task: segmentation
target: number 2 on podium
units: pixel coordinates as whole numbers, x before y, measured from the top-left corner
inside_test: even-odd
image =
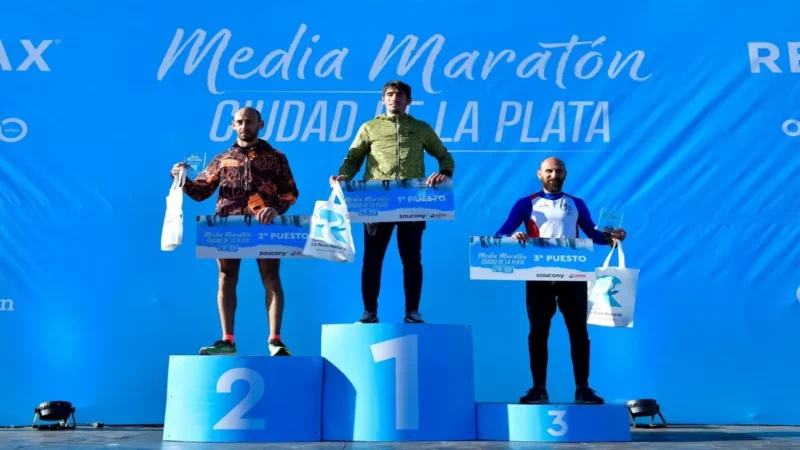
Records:
[[[378,363],[395,358],[395,363],[396,429],[411,430],[419,429],[419,397],[418,374],[418,335],[408,335],[370,345],[374,361]]]
[[[218,422],[214,425],[213,429],[218,430],[266,429],[265,419],[261,418],[255,419],[244,419],[243,416],[249,412],[259,401],[265,392],[265,384],[262,376],[254,370],[240,367],[240,368],[231,369],[222,374],[218,380],[216,387],[216,393],[231,393],[231,389],[234,382],[240,380],[246,381],[249,385],[250,389],[245,397]]]

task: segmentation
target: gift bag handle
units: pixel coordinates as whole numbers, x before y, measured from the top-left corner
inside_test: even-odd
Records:
[[[622,246],[622,241],[615,241],[609,253],[606,258],[602,267],[604,269],[608,268],[611,260],[614,251],[616,247],[618,251],[618,267],[624,269],[626,268],[626,264],[624,252]]]
[[[172,190],[179,190],[184,186],[187,175],[187,170],[185,166],[180,166],[178,173],[173,179],[173,183],[171,189]]]
[[[346,202],[345,200],[343,191],[339,182],[331,182],[332,191],[329,197],[328,202],[335,205],[335,200],[338,198],[343,206],[346,206]]]

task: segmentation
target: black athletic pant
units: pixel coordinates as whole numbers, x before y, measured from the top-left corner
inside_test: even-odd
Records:
[[[397,227],[397,241],[399,253],[403,267],[403,272],[406,313],[418,310],[421,296],[423,273],[421,261],[421,248],[422,236],[426,226],[426,222],[400,222],[396,223],[365,223],[364,252],[362,272],[362,294],[365,310],[371,312],[377,312],[383,261],[395,227]]]
[[[590,344],[587,325],[588,303],[587,282],[526,281],[526,304],[530,327],[530,331],[528,339],[530,363],[534,386],[546,387],[548,356],[548,340],[551,322],[557,307],[562,313],[569,336],[575,382],[577,386],[588,386],[590,355]]]

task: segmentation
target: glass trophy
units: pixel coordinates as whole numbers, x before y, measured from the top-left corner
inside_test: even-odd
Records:
[[[205,168],[206,164],[206,153],[201,154],[196,154],[184,155],[184,163],[188,165],[189,167],[187,171],[187,178],[192,180],[196,179],[197,175]]]
[[[601,209],[597,224],[595,228],[604,232],[608,232],[621,229],[623,217],[623,212],[618,210],[614,210],[607,208],[601,208]]]

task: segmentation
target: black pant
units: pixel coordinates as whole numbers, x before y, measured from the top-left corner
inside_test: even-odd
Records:
[[[421,248],[422,236],[426,226],[426,222],[399,222],[397,223],[366,223],[364,227],[365,232],[364,241],[364,252],[362,272],[362,294],[365,310],[371,312],[377,312],[377,305],[380,288],[383,262],[395,225],[397,228],[397,240],[398,248],[403,267],[403,272],[406,313],[418,310],[421,296],[423,273],[421,261]]]
[[[575,382],[577,386],[588,386],[590,355],[590,344],[587,325],[588,303],[587,282],[526,281],[526,304],[530,327],[530,331],[528,339],[530,363],[534,386],[546,386],[548,355],[548,340],[551,322],[557,307],[562,313],[569,336]]]

